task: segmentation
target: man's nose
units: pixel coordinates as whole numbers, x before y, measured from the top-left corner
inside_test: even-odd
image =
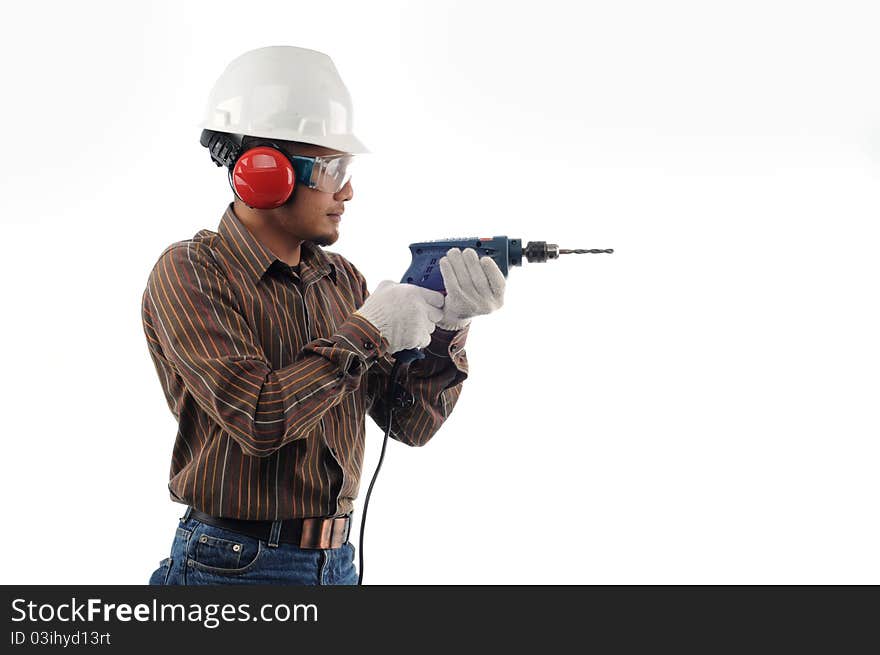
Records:
[[[353,188],[350,179],[341,189],[334,194],[334,199],[339,200],[350,200],[353,196]]]

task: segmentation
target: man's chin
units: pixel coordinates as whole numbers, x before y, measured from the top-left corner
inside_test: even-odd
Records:
[[[322,247],[333,245],[337,241],[339,237],[338,232],[331,235],[327,234],[317,236],[311,239],[312,242]]]

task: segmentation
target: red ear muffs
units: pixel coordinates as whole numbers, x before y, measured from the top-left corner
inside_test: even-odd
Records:
[[[233,168],[229,170],[229,181],[234,191],[244,203],[253,208],[262,209],[271,209],[283,205],[292,195],[296,182],[296,176],[292,164],[285,154],[274,148],[266,146],[257,146],[246,151],[239,157]]]

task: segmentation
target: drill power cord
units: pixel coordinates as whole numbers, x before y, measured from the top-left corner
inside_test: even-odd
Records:
[[[369,486],[365,499],[360,527],[359,548],[359,559],[358,586],[362,585],[364,570],[364,535],[369,501],[376,480],[383,462],[390,434],[393,417],[393,412],[395,404],[395,390],[399,373],[400,373],[402,360],[396,360],[391,372],[387,392],[387,402],[389,410],[388,417],[388,424],[384,437],[379,460]]]

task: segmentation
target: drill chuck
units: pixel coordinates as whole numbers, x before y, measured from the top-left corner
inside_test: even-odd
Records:
[[[541,263],[545,262],[549,259],[554,259],[558,257],[559,253],[559,247],[555,244],[549,244],[545,241],[530,241],[522,253],[529,263]]]

